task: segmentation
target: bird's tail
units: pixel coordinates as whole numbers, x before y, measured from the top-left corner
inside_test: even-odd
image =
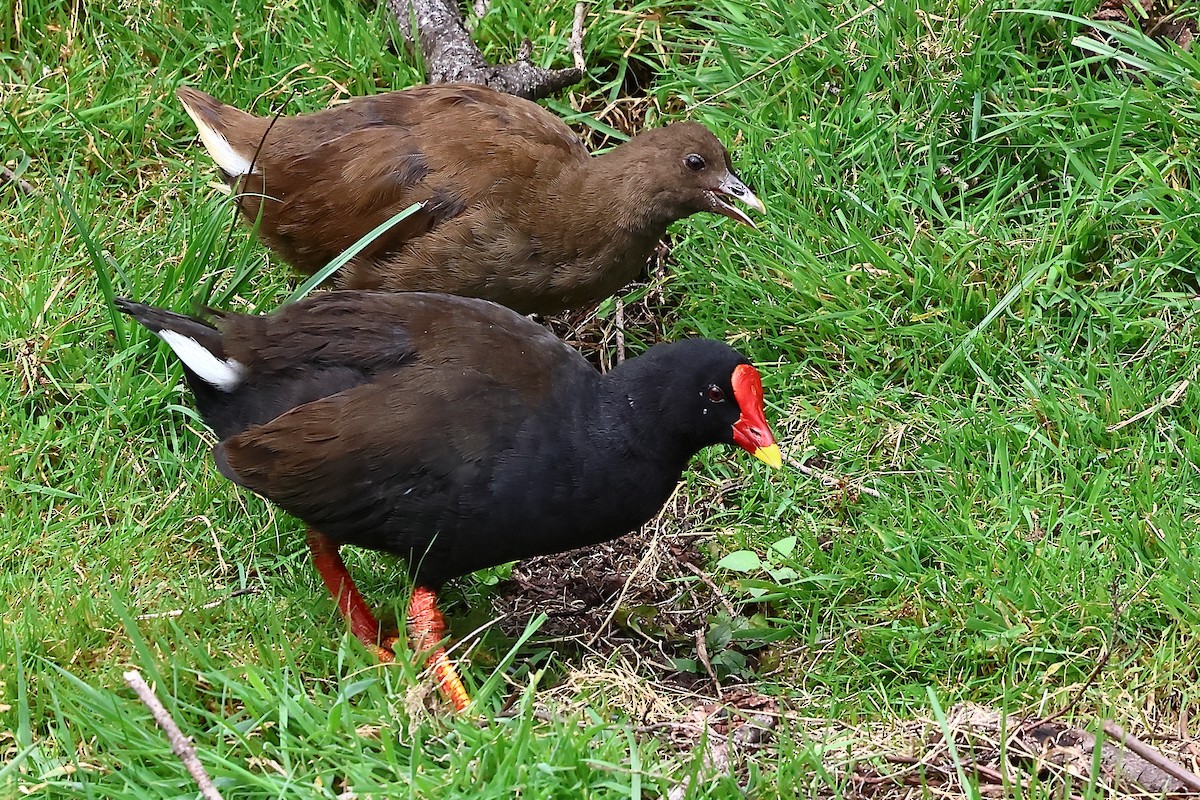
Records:
[[[245,375],[245,367],[237,361],[225,355],[221,331],[203,320],[117,297],[114,302],[119,310],[131,316],[169,345],[177,357],[183,362],[194,390],[198,389],[194,378],[223,392],[231,392],[241,383]]]
[[[197,128],[202,142],[206,149],[228,180],[250,174],[255,150],[261,137],[263,125],[258,117],[226,104],[203,92],[188,86],[182,86],[177,89],[177,96]]]

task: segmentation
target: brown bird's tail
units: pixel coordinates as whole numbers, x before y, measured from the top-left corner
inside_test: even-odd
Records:
[[[226,104],[207,94],[191,87],[182,86],[177,89],[177,96],[198,129],[201,140],[210,155],[224,174],[228,182],[250,173],[254,155],[265,128],[265,120]]]

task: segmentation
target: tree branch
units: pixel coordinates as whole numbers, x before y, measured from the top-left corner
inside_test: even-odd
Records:
[[[475,83],[532,100],[540,99],[577,82],[583,77],[580,68],[546,69],[534,65],[529,58],[529,42],[523,43],[517,62],[494,66],[487,62],[467,31],[456,0],[388,0],[388,7],[396,17],[407,44],[413,48],[412,27],[414,22],[417,31],[419,48],[424,58],[427,82],[432,84],[458,82]]]

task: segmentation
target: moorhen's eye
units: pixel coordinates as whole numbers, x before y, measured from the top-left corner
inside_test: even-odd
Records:
[[[721,387],[714,384],[708,387],[705,394],[706,398],[713,403],[719,403],[724,401],[724,393]]]
[[[684,157],[684,165],[690,170],[694,172],[698,172],[702,170],[706,167],[706,162],[704,158],[698,154],[690,154]]]

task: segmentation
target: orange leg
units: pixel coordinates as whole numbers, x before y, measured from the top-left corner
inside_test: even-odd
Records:
[[[339,552],[339,545],[315,529],[308,528],[307,540],[313,562],[354,635],[383,662],[391,663],[395,657],[391,646],[396,637],[383,637],[381,626],[359,592],[347,570]]]
[[[413,593],[408,612],[408,621],[411,634],[417,648],[423,651],[436,647],[429,657],[427,663],[444,695],[460,713],[469,704],[469,697],[458,675],[453,663],[440,643],[445,637],[446,630],[444,618],[436,604],[436,592],[428,587],[417,587]]]
[[[381,626],[357,589],[339,553],[339,545],[315,529],[308,528],[307,540],[313,562],[354,635],[384,663],[392,663],[395,658],[392,646],[397,637],[383,637]],[[409,625],[418,650],[425,651],[435,647],[427,662],[441,690],[458,712],[464,710],[469,702],[469,696],[444,648],[437,646],[445,636],[445,620],[436,606],[436,592],[425,587],[419,587],[414,590],[408,613]]]

